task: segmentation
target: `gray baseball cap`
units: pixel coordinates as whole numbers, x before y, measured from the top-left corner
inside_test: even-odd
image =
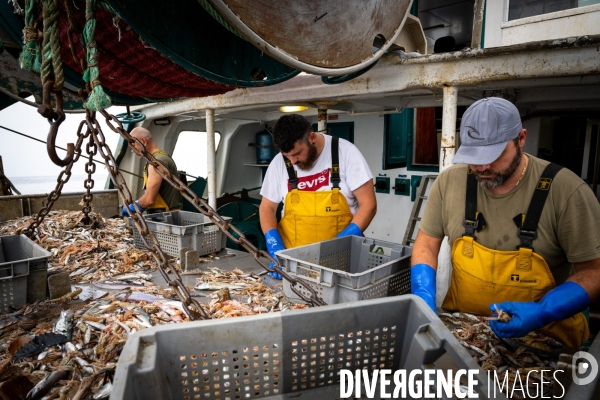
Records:
[[[500,156],[508,142],[516,138],[523,128],[517,107],[507,100],[496,97],[489,97],[477,101],[466,110],[461,120],[460,133],[461,145],[451,162],[455,164],[460,163],[478,165],[490,164]]]

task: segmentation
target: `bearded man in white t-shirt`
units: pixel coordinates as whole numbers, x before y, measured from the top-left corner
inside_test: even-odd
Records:
[[[275,147],[281,152],[272,161],[267,170],[261,191],[260,220],[270,255],[275,258],[275,253],[281,250],[345,236],[354,235],[362,236],[362,232],[367,228],[375,215],[377,206],[371,172],[364,158],[356,146],[348,141],[312,131],[312,127],[309,121],[301,115],[292,114],[281,117],[274,126],[272,134]],[[276,211],[278,206],[283,200],[284,204],[281,221],[277,224]],[[280,273],[272,272],[270,276],[281,280]]]

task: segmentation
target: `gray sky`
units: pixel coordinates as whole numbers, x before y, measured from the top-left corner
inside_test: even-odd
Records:
[[[11,179],[22,177],[38,177],[42,176],[57,177],[63,168],[55,165],[49,158],[44,144],[0,128],[0,155],[2,159],[5,174]],[[0,126],[6,127],[22,133],[46,141],[49,129],[49,124],[45,118],[38,114],[36,108],[19,102],[0,112]],[[66,148],[68,142],[75,143],[77,138],[77,131],[79,124],[84,119],[84,114],[67,114],[66,119],[60,127],[57,138],[56,145]],[[106,142],[113,152],[118,142],[119,135],[110,130],[104,122],[104,118],[100,116],[99,121],[106,138]],[[82,156],[72,169],[73,175],[85,175],[85,162],[83,158],[85,151],[85,141]],[[97,165],[95,174],[105,178],[108,174],[103,165]],[[108,111],[115,115],[126,111],[125,107],[111,107]],[[63,158],[67,152],[57,149],[58,156]],[[99,154],[94,157],[100,161],[101,157]],[[93,189],[102,189],[104,181],[100,186]],[[33,101],[32,97],[27,100]]]

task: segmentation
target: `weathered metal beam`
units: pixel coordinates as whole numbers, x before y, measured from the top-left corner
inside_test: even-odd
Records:
[[[427,89],[441,93],[444,86],[454,86],[461,90],[494,83],[500,87],[512,87],[529,86],[534,79],[580,77],[600,74],[600,35],[590,36],[496,48],[474,50],[422,56],[417,58],[403,59],[396,54],[390,54],[383,57],[375,68],[361,76],[344,84],[326,85],[322,83],[320,77],[302,74],[295,78],[281,84],[269,87],[240,89],[222,95],[184,100],[171,103],[159,104],[144,108],[147,119],[152,119],[210,108],[235,111],[285,103],[329,101],[343,102],[376,97],[407,94],[413,91]]]

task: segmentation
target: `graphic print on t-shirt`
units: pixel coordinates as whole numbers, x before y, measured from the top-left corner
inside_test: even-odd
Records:
[[[298,183],[297,187],[299,190],[310,191],[316,191],[323,187],[329,186],[330,169],[328,168],[318,173],[311,175],[298,178]],[[288,177],[288,193],[291,189],[291,185]]]

